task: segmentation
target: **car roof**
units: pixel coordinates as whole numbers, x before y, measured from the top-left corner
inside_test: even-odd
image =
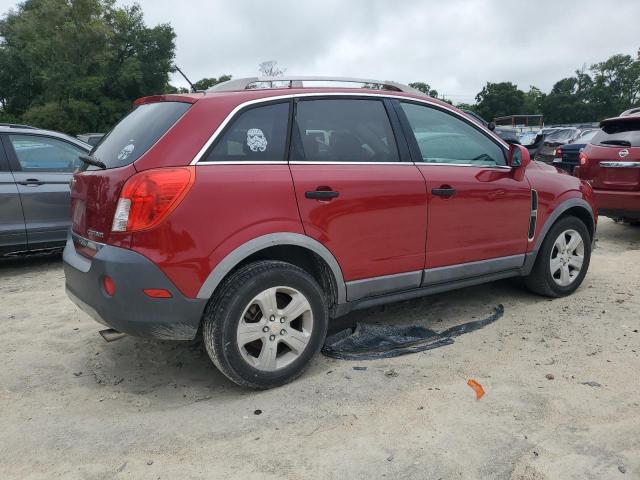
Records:
[[[92,147],[92,146],[74,137],[61,132],[51,130],[41,129],[29,126],[10,124],[12,125],[8,125],[0,125],[0,133],[21,134],[52,137],[67,141],[91,151]]]

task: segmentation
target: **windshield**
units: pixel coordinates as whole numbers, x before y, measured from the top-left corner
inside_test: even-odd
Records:
[[[133,163],[139,158],[184,114],[191,104],[182,102],[158,102],[138,106],[120,121],[94,150],[91,154],[97,159],[103,162],[107,168],[121,167]]]

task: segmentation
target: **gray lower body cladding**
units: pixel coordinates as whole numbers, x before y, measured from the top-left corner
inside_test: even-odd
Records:
[[[207,302],[207,299],[193,299],[185,297],[154,263],[143,256],[131,250],[107,245],[103,245],[92,259],[80,255],[69,237],[63,255],[67,294],[76,305],[100,323],[114,329],[134,336],[172,340],[190,340],[195,337]],[[151,298],[142,291],[147,288],[154,289],[164,289],[172,293],[172,298]],[[103,281],[105,274],[112,278],[116,287],[115,294],[111,297],[104,292]]]

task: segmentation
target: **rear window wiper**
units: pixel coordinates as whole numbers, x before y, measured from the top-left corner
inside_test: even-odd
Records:
[[[83,154],[81,154],[78,156],[81,161],[87,164],[98,167],[102,169],[106,169],[107,168],[105,164],[101,161],[92,156]]]
[[[631,147],[631,142],[624,140],[605,140],[600,142],[601,144],[606,145],[614,145],[618,146]]]

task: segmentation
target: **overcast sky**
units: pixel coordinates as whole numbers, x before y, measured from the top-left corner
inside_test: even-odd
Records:
[[[270,0],[266,1],[230,0],[140,0],[147,24],[171,23],[177,35],[176,62],[192,80],[229,73],[236,77],[257,75],[257,64],[265,60],[275,60],[291,74],[353,76],[394,80],[402,82],[424,81],[456,102],[470,102],[486,82],[512,81],[525,90],[533,84],[548,92],[555,81],[572,74],[575,69],[603,60],[616,53],[636,54],[640,45],[638,30],[640,0],[519,1],[461,0],[421,1],[417,0]],[[14,0],[0,0],[0,13],[16,5]],[[185,85],[181,78],[173,75],[173,84]],[[121,6],[131,1],[117,0]]]

